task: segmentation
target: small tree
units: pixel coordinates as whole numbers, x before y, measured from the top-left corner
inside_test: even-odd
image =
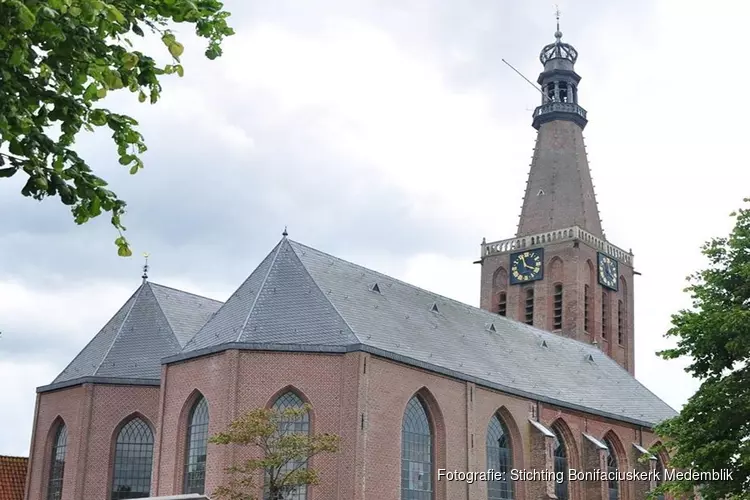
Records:
[[[307,434],[290,432],[290,423],[300,419],[312,408],[306,404],[300,407],[287,408],[282,410],[272,409],[259,409],[251,410],[229,425],[227,430],[212,437],[209,442],[222,445],[243,445],[255,448],[256,456],[239,465],[227,468],[230,477],[229,481],[214,491],[214,496],[231,500],[257,500],[257,479],[262,476],[265,481],[265,500],[286,500],[291,492],[301,486],[319,484],[319,476],[317,471],[307,466],[310,458],[321,453],[334,453],[338,451],[340,438],[332,434]]]
[[[659,353],[665,360],[688,356],[693,361],[685,370],[702,381],[700,388],[689,400],[679,415],[660,424],[655,430],[664,440],[671,457],[670,466],[698,471],[728,471],[731,475],[720,480],[704,482],[689,480],[664,484],[659,490],[691,494],[694,487],[699,487],[702,499],[750,499],[750,209],[742,209],[732,215],[737,220],[729,237],[713,239],[704,245],[703,254],[710,260],[707,268],[689,277],[690,286],[686,289],[693,299],[693,309],[681,311],[672,318],[673,325],[666,335],[677,339],[677,347]]]

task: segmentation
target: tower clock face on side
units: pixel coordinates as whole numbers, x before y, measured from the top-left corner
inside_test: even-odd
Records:
[[[543,249],[534,249],[516,253],[510,255],[510,284],[520,284],[542,279],[543,277]]]
[[[598,280],[601,285],[612,290],[617,291],[618,287],[618,277],[619,273],[618,266],[618,262],[614,259],[602,253],[598,253]]]

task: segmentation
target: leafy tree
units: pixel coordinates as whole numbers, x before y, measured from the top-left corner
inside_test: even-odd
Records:
[[[157,102],[161,91],[160,78],[169,74],[184,75],[179,59],[184,50],[169,27],[175,23],[194,24],[196,34],[208,40],[207,57],[212,60],[221,55],[221,40],[233,33],[226,20],[229,15],[218,0],[0,0],[0,177],[10,177],[20,173],[28,177],[21,191],[22,195],[39,200],[57,195],[63,204],[70,206],[76,223],[82,224],[105,211],[111,213],[111,222],[120,235],[115,242],[122,257],[132,254],[123,232],[122,218],[126,205],[73,149],[75,138],[82,128],[91,132],[97,127],[109,127],[121,164],[134,174],[144,167],[140,155],[146,151],[143,135],[138,132],[136,120],[100,106],[109,92],[125,88],[136,94],[139,101]],[[151,55],[133,49],[131,38],[145,36],[145,32],[160,37],[172,58],[171,64],[159,66]]]
[[[251,410],[231,424],[227,430],[212,437],[209,442],[225,445],[242,445],[254,447],[255,456],[241,464],[227,469],[230,480],[213,492],[213,496],[230,500],[257,500],[256,492],[260,489],[256,482],[258,478],[264,477],[267,500],[285,500],[298,486],[319,484],[319,473],[307,466],[310,458],[321,453],[334,453],[338,451],[340,438],[332,434],[306,434],[291,432],[290,428],[295,420],[302,418],[312,408],[307,404],[297,408],[293,407],[281,410],[275,409],[259,409]]]
[[[685,370],[702,381],[700,388],[690,399],[678,416],[660,424],[655,431],[664,438],[671,459],[669,467],[689,469],[696,471],[728,470],[733,478],[722,481],[711,481],[700,484],[696,481],[673,482],[663,486],[666,491],[689,493],[698,485],[703,499],[750,499],[750,246],[750,245],[750,209],[744,208],[732,214],[736,219],[734,228],[727,238],[715,238],[704,245],[702,251],[710,263],[707,268],[689,277],[688,291],[693,299],[693,309],[679,311],[672,319],[673,325],[666,336],[677,339],[677,346],[659,353],[665,360],[688,356],[693,361]]]

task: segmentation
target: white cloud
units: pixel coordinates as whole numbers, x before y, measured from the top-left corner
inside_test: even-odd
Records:
[[[17,362],[13,360],[4,359],[0,364],[0,380],[3,380],[3,409],[0,413],[0,423],[5,431],[0,434],[0,455],[25,456],[29,455],[31,433],[36,398],[35,387],[48,384],[58,373],[52,363],[23,361]]]
[[[427,58],[400,46],[397,39],[375,26],[352,20],[336,20],[319,38],[309,34],[298,34],[276,25],[261,25],[232,41],[226,52],[228,62],[224,66],[229,79],[235,86],[267,92],[277,104],[277,114],[293,114],[320,109],[321,116],[314,125],[318,139],[351,160],[351,164],[367,169],[366,175],[374,175],[401,189],[412,203],[415,217],[426,216],[470,223],[477,210],[493,208],[490,200],[477,200],[471,205],[458,203],[454,195],[465,196],[476,189],[476,178],[496,168],[508,138],[525,135],[517,127],[501,124],[491,115],[491,97],[475,91],[463,93],[449,87],[442,70]]]
[[[3,280],[0,284],[0,316],[4,333],[4,341],[8,342],[18,332],[23,332],[40,341],[53,336],[64,338],[77,346],[86,343],[124,303],[133,291],[117,284],[99,283],[70,285],[50,290],[32,289],[17,281]]]

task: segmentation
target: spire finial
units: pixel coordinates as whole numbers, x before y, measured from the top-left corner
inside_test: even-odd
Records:
[[[148,279],[148,271],[149,267],[148,262],[149,254],[145,252],[143,254],[144,259],[143,272],[142,279],[145,284]]]
[[[561,12],[557,4],[555,5],[556,27],[556,31],[554,35],[558,42],[559,42],[562,37],[562,33],[560,30],[560,16]]]
[[[287,227],[285,224],[284,231],[282,232],[282,236],[286,238],[288,235]]]

